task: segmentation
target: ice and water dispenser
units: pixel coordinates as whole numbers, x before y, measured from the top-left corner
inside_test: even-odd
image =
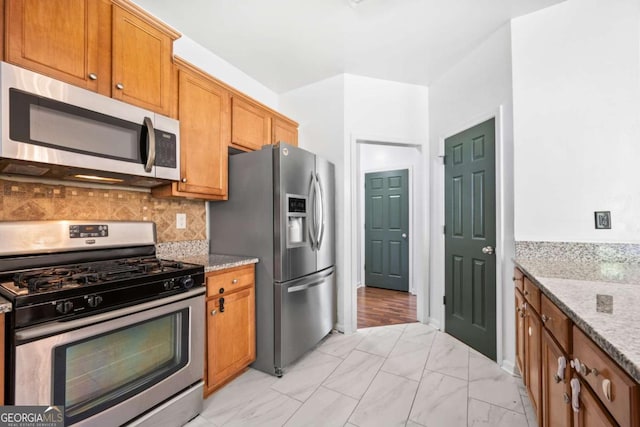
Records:
[[[293,195],[287,194],[287,229],[286,233],[287,237],[287,247],[297,247],[307,245],[307,203],[308,201],[306,196]]]

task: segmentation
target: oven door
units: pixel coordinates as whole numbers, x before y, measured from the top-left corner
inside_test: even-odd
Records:
[[[127,422],[180,393],[202,380],[204,347],[204,288],[197,288],[181,294],[127,308],[67,322],[56,322],[16,332],[15,405],[63,405],[65,409],[65,425],[120,425]]]

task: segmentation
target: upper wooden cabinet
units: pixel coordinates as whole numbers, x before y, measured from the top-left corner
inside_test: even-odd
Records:
[[[59,0],[53,1],[31,0],[6,0],[6,37],[5,41],[6,61],[81,87],[166,115],[171,115],[172,86],[171,78],[172,42],[181,35],[148,15],[137,6],[125,0]]]
[[[286,119],[279,117],[274,117],[272,123],[272,144],[274,144],[281,141],[296,146],[298,145],[298,131],[296,123]]]
[[[176,57],[179,96],[178,105],[178,116],[180,123],[181,147],[180,159],[181,171],[181,181],[152,189],[153,195],[159,197],[176,196],[193,197],[211,200],[225,200],[227,196],[228,156],[228,147],[230,140],[230,94],[228,90],[202,71]]]
[[[52,1],[30,0],[6,0],[6,60],[17,65],[102,94],[110,95],[111,69],[110,63],[111,47],[111,3],[106,0],[66,0]]]
[[[234,147],[246,150],[259,150],[263,145],[267,145],[271,143],[271,115],[269,111],[261,106],[239,95],[234,95],[232,98],[232,122],[231,126],[232,132],[231,142]]]
[[[126,102],[159,112],[165,115],[170,115],[170,105],[172,98],[171,87],[172,49],[173,41],[178,38],[179,34],[161,23],[151,19],[142,10],[122,0],[114,0],[112,25],[113,47],[112,61],[113,79],[112,97]]]

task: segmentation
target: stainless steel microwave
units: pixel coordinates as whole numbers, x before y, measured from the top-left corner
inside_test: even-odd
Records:
[[[148,187],[180,179],[180,154],[179,121],[6,63],[0,62],[0,109],[1,115],[0,174],[28,175],[49,178],[125,184]]]

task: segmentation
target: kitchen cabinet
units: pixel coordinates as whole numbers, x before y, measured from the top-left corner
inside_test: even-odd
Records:
[[[81,87],[166,115],[171,115],[171,103],[174,96],[171,78],[172,42],[181,35],[126,0],[63,0],[51,1],[29,0],[6,0],[6,36],[5,43],[6,61]]]
[[[254,361],[256,356],[255,337],[255,279],[254,264],[208,273],[206,279],[207,285],[207,330],[205,386],[205,396],[207,396],[240,374]]]
[[[111,3],[107,0],[66,0],[52,1],[30,0],[6,0],[6,36],[5,43],[6,61],[34,71],[105,95],[110,96],[111,78],[110,58],[111,54]]]
[[[537,416],[538,421],[542,419],[542,376],[541,370],[542,366],[541,359],[541,322],[537,312],[531,308],[533,307],[528,301],[526,310],[525,335],[525,374],[526,378],[525,383],[532,406]]]
[[[178,118],[180,122],[181,151],[180,156],[181,181],[154,188],[151,193],[156,197],[167,197],[180,196],[211,200],[227,200],[228,160],[228,148],[230,141],[230,91],[207,74],[180,58],[175,58],[178,76]]]
[[[233,94],[231,104],[232,123],[231,126],[232,131],[231,142],[233,147],[243,150],[259,150],[264,145],[270,144],[272,140],[271,133],[271,115],[269,111],[256,103],[240,95]]]
[[[525,335],[526,313],[526,304],[523,296],[519,289],[515,289],[516,328],[516,361],[517,367],[526,385],[525,366]]]
[[[272,138],[271,143],[275,144],[281,141],[296,146],[298,145],[298,133],[297,124],[285,118],[281,117],[274,117],[272,121]]]
[[[568,357],[556,342],[548,330],[543,329],[542,337],[542,421],[540,424],[545,427],[570,427],[572,418],[570,383],[570,369]]]
[[[577,396],[577,404],[578,410],[573,413],[573,427],[607,427],[616,426],[616,423],[593,394],[583,381],[579,381],[580,387]]]
[[[516,268],[514,272],[516,315],[516,364],[524,366],[521,370],[534,409],[542,426],[640,426],[640,385],[628,375],[599,347],[569,319],[567,315],[546,296],[529,277]],[[571,385],[572,378],[579,386],[579,391],[574,391]],[[523,317],[525,321],[523,333],[522,321]]]

